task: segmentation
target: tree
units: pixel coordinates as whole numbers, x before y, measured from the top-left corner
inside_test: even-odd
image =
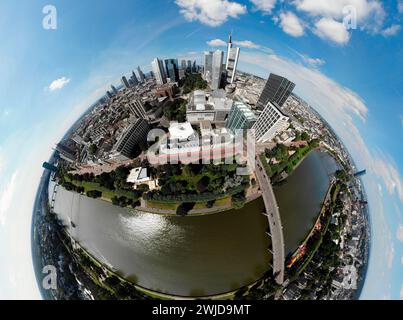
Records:
[[[187,203],[185,202],[180,204],[177,209],[176,214],[180,216],[186,216],[189,212],[189,211],[193,209],[195,205],[195,203]]]
[[[205,192],[207,190],[210,180],[211,179],[207,176],[203,176],[197,183],[196,187],[198,192],[201,193]]]
[[[102,197],[102,192],[101,192],[97,190],[91,190],[87,191],[86,195],[91,198],[95,198],[94,199]]]
[[[304,131],[301,135],[301,139],[304,141],[308,141],[309,139],[310,138],[308,133]]]

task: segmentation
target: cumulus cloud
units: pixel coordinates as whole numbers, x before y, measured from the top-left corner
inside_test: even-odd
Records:
[[[396,236],[399,241],[403,243],[403,225],[401,224],[400,223],[397,229]],[[403,263],[403,257],[402,259],[402,265]]]
[[[248,40],[245,40],[241,41],[234,41],[234,44],[240,47],[243,47],[253,49],[257,49],[261,48],[261,46],[257,44],[252,41]]]
[[[8,212],[11,206],[15,193],[16,189],[16,185],[18,176],[18,172],[14,172],[6,185],[3,190],[0,191],[0,225],[3,225],[2,226],[6,223],[7,217]]]
[[[294,37],[299,37],[303,35],[304,33],[304,27],[301,21],[300,20],[294,13],[290,12],[281,12],[279,17],[280,21],[280,25],[284,32]]]
[[[277,0],[250,0],[253,4],[256,10],[259,10],[263,12],[264,13],[271,13],[273,8],[275,7],[276,1]]]
[[[386,14],[381,2],[376,0],[336,0],[338,1],[330,0],[297,0],[293,2],[297,9],[315,17],[324,17],[334,19],[340,22],[351,12],[347,8],[354,8],[356,13],[358,26],[359,28],[374,31],[378,31],[384,21]]]
[[[48,89],[51,91],[53,91],[61,89],[67,85],[70,81],[70,79],[65,77],[61,77],[61,78],[55,80],[49,85]]]
[[[322,18],[315,23],[314,33],[323,39],[332,41],[337,44],[345,44],[350,40],[350,35],[343,23],[337,21],[331,18]]]
[[[247,12],[246,6],[233,1],[225,0],[176,0],[175,3],[181,8],[180,13],[184,16],[186,20],[191,21],[198,21],[204,24],[212,27],[216,27],[221,25],[226,22],[230,18],[237,18],[241,15]]]
[[[224,41],[220,39],[215,39],[211,40],[207,42],[208,46],[213,47],[226,47],[227,45],[228,44]]]
[[[394,24],[389,27],[383,30],[382,30],[381,34],[386,37],[393,36],[397,34],[401,29],[401,26],[396,24]]]

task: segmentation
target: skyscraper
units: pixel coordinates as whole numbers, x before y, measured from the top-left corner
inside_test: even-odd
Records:
[[[114,95],[115,93],[115,96],[118,92],[118,91],[115,86],[111,85],[111,88]]]
[[[126,77],[124,75],[121,79],[122,83],[125,89],[126,87],[126,89],[130,88],[129,82],[128,81]]]
[[[212,72],[213,56],[213,52],[209,51],[210,52],[205,52],[204,57],[204,76],[205,80],[211,83],[212,77]]]
[[[165,62],[166,72],[167,76],[171,81],[172,82],[177,82],[179,79],[179,73],[178,60],[176,59],[166,59]]]
[[[137,85],[139,82],[137,77],[134,71],[132,71],[132,74],[131,79],[134,85]]]
[[[190,73],[192,72],[192,64],[191,60],[188,60],[187,63],[187,72]]]
[[[212,76],[211,87],[214,91],[215,90],[219,89],[221,85],[223,66],[223,62],[224,52],[221,50],[217,50],[213,53],[212,70]]]
[[[160,60],[157,58],[156,58],[151,62],[152,67],[156,80],[157,84],[162,85],[166,83],[167,82],[166,77],[164,65],[162,60]]]
[[[236,71],[238,63],[240,51],[240,48],[234,48],[232,44],[232,35],[229,36],[229,37],[227,53],[226,67],[227,75],[227,82],[231,84],[233,83],[236,75]]]
[[[140,79],[140,82],[144,82],[145,80],[145,76],[140,67],[138,65],[138,68],[137,68]]]
[[[255,134],[256,142],[263,143],[271,140],[278,134],[282,131],[288,128],[289,124],[289,117],[282,112],[274,103],[268,102],[266,106],[261,113],[258,118],[253,127]]]
[[[197,72],[197,66],[196,59],[193,63],[192,72],[195,73]]]
[[[225,126],[228,128],[233,130],[238,129],[248,129],[252,128],[253,124],[256,122],[257,118],[253,112],[252,112],[250,107],[244,103],[239,101],[235,101],[231,109]]]
[[[288,98],[295,87],[294,83],[283,77],[279,76],[275,74],[270,74],[269,79],[268,79],[259,99],[256,106],[259,110],[265,108],[268,102],[272,102],[281,108],[285,102]]]
[[[185,60],[181,60],[181,69],[186,70],[187,66],[187,61]]]

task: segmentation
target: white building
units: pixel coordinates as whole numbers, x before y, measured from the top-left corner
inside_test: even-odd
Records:
[[[162,85],[166,83],[167,81],[167,77],[165,72],[164,63],[163,61],[158,59],[159,58],[156,58],[152,61],[151,66],[152,64],[152,69],[154,73],[156,80],[157,84]]]
[[[190,97],[189,102],[187,108],[187,121],[193,124],[200,123],[200,121],[208,121],[217,123],[221,122],[224,123],[227,119],[229,113],[231,109],[233,103],[232,99],[227,98],[224,90],[220,89],[208,94],[205,91],[199,90],[194,91]]]
[[[227,82],[231,84],[235,81],[236,71],[238,63],[240,53],[240,49],[239,47],[235,48],[232,46],[232,36],[230,35],[228,44],[227,55],[226,64],[227,78]]]
[[[186,123],[171,123],[169,129],[169,134],[170,134],[169,138],[172,140],[177,140],[180,142],[187,141],[193,139],[195,135],[195,131],[194,130],[189,122],[184,122]]]
[[[289,127],[289,117],[273,104],[269,102],[264,109],[260,114],[258,119],[252,128],[255,130],[255,134],[256,142],[261,143],[265,142],[270,141],[277,135]]]

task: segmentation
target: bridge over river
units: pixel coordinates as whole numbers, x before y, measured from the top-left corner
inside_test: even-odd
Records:
[[[277,283],[281,285],[284,281],[285,257],[283,230],[279,209],[272,187],[270,179],[267,175],[259,156],[256,156],[256,177],[260,186],[266,210],[265,214],[268,218],[270,229],[270,235],[272,239],[272,249],[270,250],[273,256],[273,274]]]

